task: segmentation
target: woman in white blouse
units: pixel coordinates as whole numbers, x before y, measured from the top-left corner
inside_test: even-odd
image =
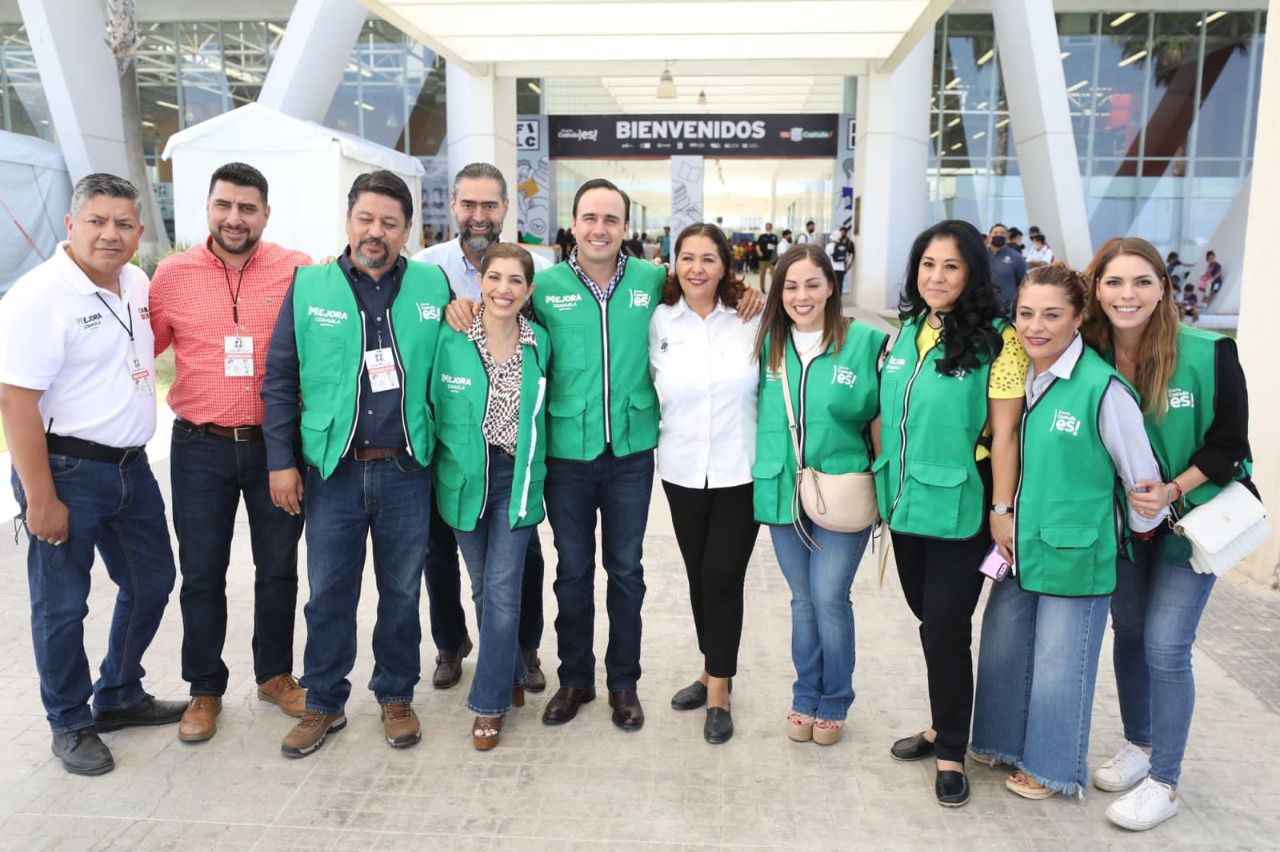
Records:
[[[699,649],[704,658],[703,671],[695,682],[674,694],[672,707],[681,711],[707,706],[704,738],[711,744],[726,743],[733,733],[729,696],[741,636],[745,572],[759,528],[753,517],[751,468],[755,449],[758,367],[753,351],[760,318],[744,322],[734,310],[746,287],[733,273],[730,244],[721,229],[712,224],[693,224],[679,233],[672,255],[672,271],[649,329],[650,366],[661,403],[661,421],[656,464],[670,507],[675,534],[686,568]]]

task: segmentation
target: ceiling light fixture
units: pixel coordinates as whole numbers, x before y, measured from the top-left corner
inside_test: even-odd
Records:
[[[661,73],[655,96],[660,99],[675,99],[677,96],[677,90],[674,81],[673,76],[668,68],[664,68],[663,72]]]
[[[1114,28],[1123,24],[1135,16],[1135,13],[1131,12],[1127,12],[1110,21],[1109,25]]]
[[[1118,67],[1125,67],[1144,58],[1148,55],[1148,51],[1144,49],[1122,60],[1118,63]]]
[[[1229,13],[1225,11],[1217,11],[1206,16],[1202,22],[1197,22],[1196,26],[1199,27],[1210,24],[1227,15]]]
[[[993,58],[994,54],[994,48],[987,50],[976,62],[979,67],[985,64]]]
[[[527,82],[527,87],[532,91],[537,94],[541,94],[542,91],[539,85],[534,81],[531,80]]]

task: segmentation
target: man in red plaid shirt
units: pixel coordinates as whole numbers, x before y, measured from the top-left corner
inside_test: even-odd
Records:
[[[212,738],[230,672],[221,658],[227,627],[226,577],[238,504],[244,497],[256,574],[252,647],[258,696],[293,716],[303,715],[306,694],[293,676],[293,632],[297,591],[297,552],[303,519],[273,505],[269,492],[260,392],[269,340],[296,267],[312,263],[307,255],[261,240],[270,213],[267,180],[255,167],[241,163],[228,163],[213,172],[207,204],[209,236],[204,242],[162,261],[153,277],[150,307],[156,355],[173,345],[177,373],[167,401],[175,414],[171,454],[172,514],[179,545],[180,599],[183,622],[182,675],[190,684],[191,699],[179,726],[179,739],[189,743]]]

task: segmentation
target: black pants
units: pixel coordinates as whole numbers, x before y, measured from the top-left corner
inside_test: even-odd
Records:
[[[454,530],[440,517],[433,496],[424,579],[427,592],[432,640],[438,651],[456,651],[461,647],[467,634],[466,618],[461,599],[459,553]],[[543,594],[544,560],[536,528],[530,536],[525,560],[518,639],[522,650],[538,650],[543,630]]]
[[[968,745],[973,705],[972,617],[982,590],[985,577],[978,568],[991,546],[987,512],[983,510],[983,522],[978,534],[967,540],[936,539],[895,532],[891,532],[898,573],[907,603],[920,622],[919,632],[927,666],[932,725],[937,734],[936,755],[938,759],[963,762]],[[990,501],[990,462],[979,462],[979,470],[985,484],[984,510]]]
[[[699,649],[704,656],[705,670],[712,677],[730,677],[735,674],[743,620],[743,592],[746,571],[759,528],[753,517],[752,484],[720,488],[692,489],[672,484],[664,480],[662,484],[670,506],[675,534],[686,568]]]

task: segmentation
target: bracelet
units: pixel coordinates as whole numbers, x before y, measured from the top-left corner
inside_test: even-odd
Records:
[[[1176,480],[1172,480],[1168,484],[1176,492],[1175,496],[1171,497],[1169,501],[1171,503],[1182,500],[1184,495],[1183,490]]]

